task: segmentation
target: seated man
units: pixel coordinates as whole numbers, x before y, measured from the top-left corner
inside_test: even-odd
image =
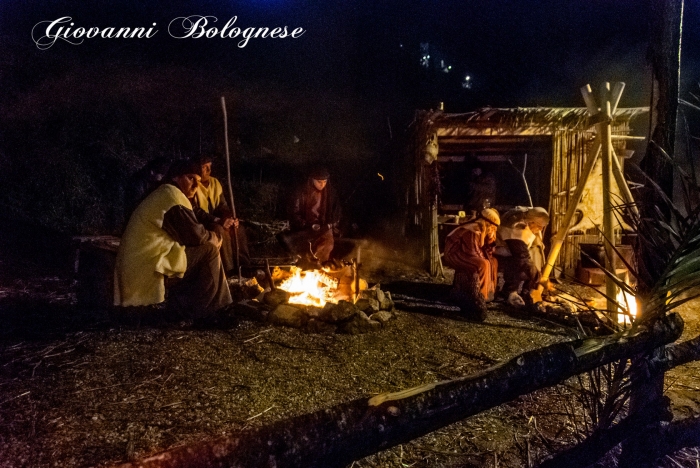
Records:
[[[220,254],[226,272],[237,271],[239,265],[236,264],[236,241],[238,245],[238,257],[240,265],[245,266],[250,264],[250,257],[248,247],[247,234],[245,228],[240,224],[238,219],[232,219],[232,211],[227,204],[222,185],[219,180],[211,175],[212,169],[212,157],[204,156],[200,158],[201,170],[201,178],[192,204],[210,215],[203,223],[210,229],[214,230],[223,239]],[[203,218],[201,214],[197,213],[199,218]]]
[[[119,306],[143,306],[161,303],[165,300],[165,277],[183,278],[168,290],[168,307],[173,313],[170,319],[208,319],[213,317],[214,312],[232,302],[219,253],[221,239],[213,232],[208,230],[197,220],[189,200],[194,194],[201,169],[200,164],[187,161],[176,161],[171,167],[165,182],[141,202],[130,218],[120,244],[115,265],[115,292],[114,305]]]
[[[303,256],[304,263],[313,268],[320,268],[322,263],[328,261],[334,246],[334,240],[333,233],[340,221],[341,210],[334,190],[329,181],[329,172],[323,168],[318,168],[311,172],[307,181],[295,194],[290,211],[290,232],[284,233],[279,237],[282,242],[292,254]]]
[[[448,234],[445,242],[444,261],[447,266],[455,269],[455,276],[451,296],[465,313],[470,315],[475,319],[482,321],[486,318],[486,301],[493,299],[496,287],[498,262],[491,254],[492,245],[495,241],[497,227],[501,223],[497,210],[488,208],[482,210],[477,218],[460,226]]]
[[[545,258],[542,232],[549,223],[549,216],[546,210],[540,207],[527,208],[523,207],[517,207],[504,214],[502,223],[498,230],[497,246],[495,252],[504,273],[504,282],[503,293],[509,304],[519,308],[533,303],[530,291],[538,288]],[[518,294],[521,282],[523,291]]]

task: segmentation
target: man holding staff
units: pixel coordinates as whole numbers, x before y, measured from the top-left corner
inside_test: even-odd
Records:
[[[246,232],[238,219],[234,217],[224,195],[223,186],[219,180],[211,175],[213,159],[209,156],[200,157],[201,175],[193,203],[211,216],[212,228],[222,239],[221,254],[222,261],[226,272],[238,271],[239,265],[244,266],[250,264],[250,258]],[[238,240],[238,263],[236,263],[236,235]]]

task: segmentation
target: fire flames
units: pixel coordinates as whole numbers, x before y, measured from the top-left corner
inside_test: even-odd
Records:
[[[309,271],[304,271],[298,268],[293,268],[291,272],[291,276],[283,281],[278,287],[290,293],[289,303],[322,307],[328,302],[335,302],[332,297],[335,295],[338,284],[338,280],[330,277],[324,273],[317,270]]]
[[[617,294],[616,301],[619,306],[618,323],[626,325],[631,324],[631,319],[635,319],[637,312],[637,305],[635,296],[620,289]]]

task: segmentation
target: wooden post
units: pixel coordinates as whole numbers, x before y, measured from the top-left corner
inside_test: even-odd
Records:
[[[440,258],[439,242],[438,221],[438,201],[436,195],[429,206],[430,216],[430,272],[431,276],[436,277],[438,276],[440,270],[439,266]]]
[[[603,233],[607,240],[604,245],[606,254],[605,267],[611,274],[615,275],[614,256],[614,233],[612,205],[610,197],[612,173],[612,151],[611,124],[612,118],[610,96],[610,83],[606,82],[602,89],[602,107],[600,112],[604,112],[605,119],[598,124],[598,133],[601,139],[602,159],[601,157],[603,190]],[[607,310],[616,324],[617,322],[617,307],[615,299],[617,295],[617,287],[613,279],[606,275]]]

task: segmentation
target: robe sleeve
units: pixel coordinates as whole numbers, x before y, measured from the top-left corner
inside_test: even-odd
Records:
[[[195,212],[180,205],[175,205],[165,213],[163,221],[163,229],[178,243],[185,246],[195,246],[202,245],[210,241],[212,237],[212,232],[208,231],[203,224],[198,221]]]
[[[290,223],[293,230],[298,230],[305,229],[307,225],[304,212],[305,208],[303,189],[298,189],[297,191],[292,199],[289,210]]]
[[[212,231],[216,228],[214,225],[219,224],[220,218],[213,214],[207,212],[198,205],[196,199],[191,199],[192,204],[193,208],[192,210],[196,219],[199,223],[203,224],[206,229]]]
[[[228,205],[224,196],[222,194],[219,204],[211,211],[214,215],[222,219],[233,217],[232,212]]]
[[[336,192],[334,190],[329,193],[329,207],[327,223],[331,225],[332,228],[338,227],[342,214],[342,209],[339,202],[339,199]]]

